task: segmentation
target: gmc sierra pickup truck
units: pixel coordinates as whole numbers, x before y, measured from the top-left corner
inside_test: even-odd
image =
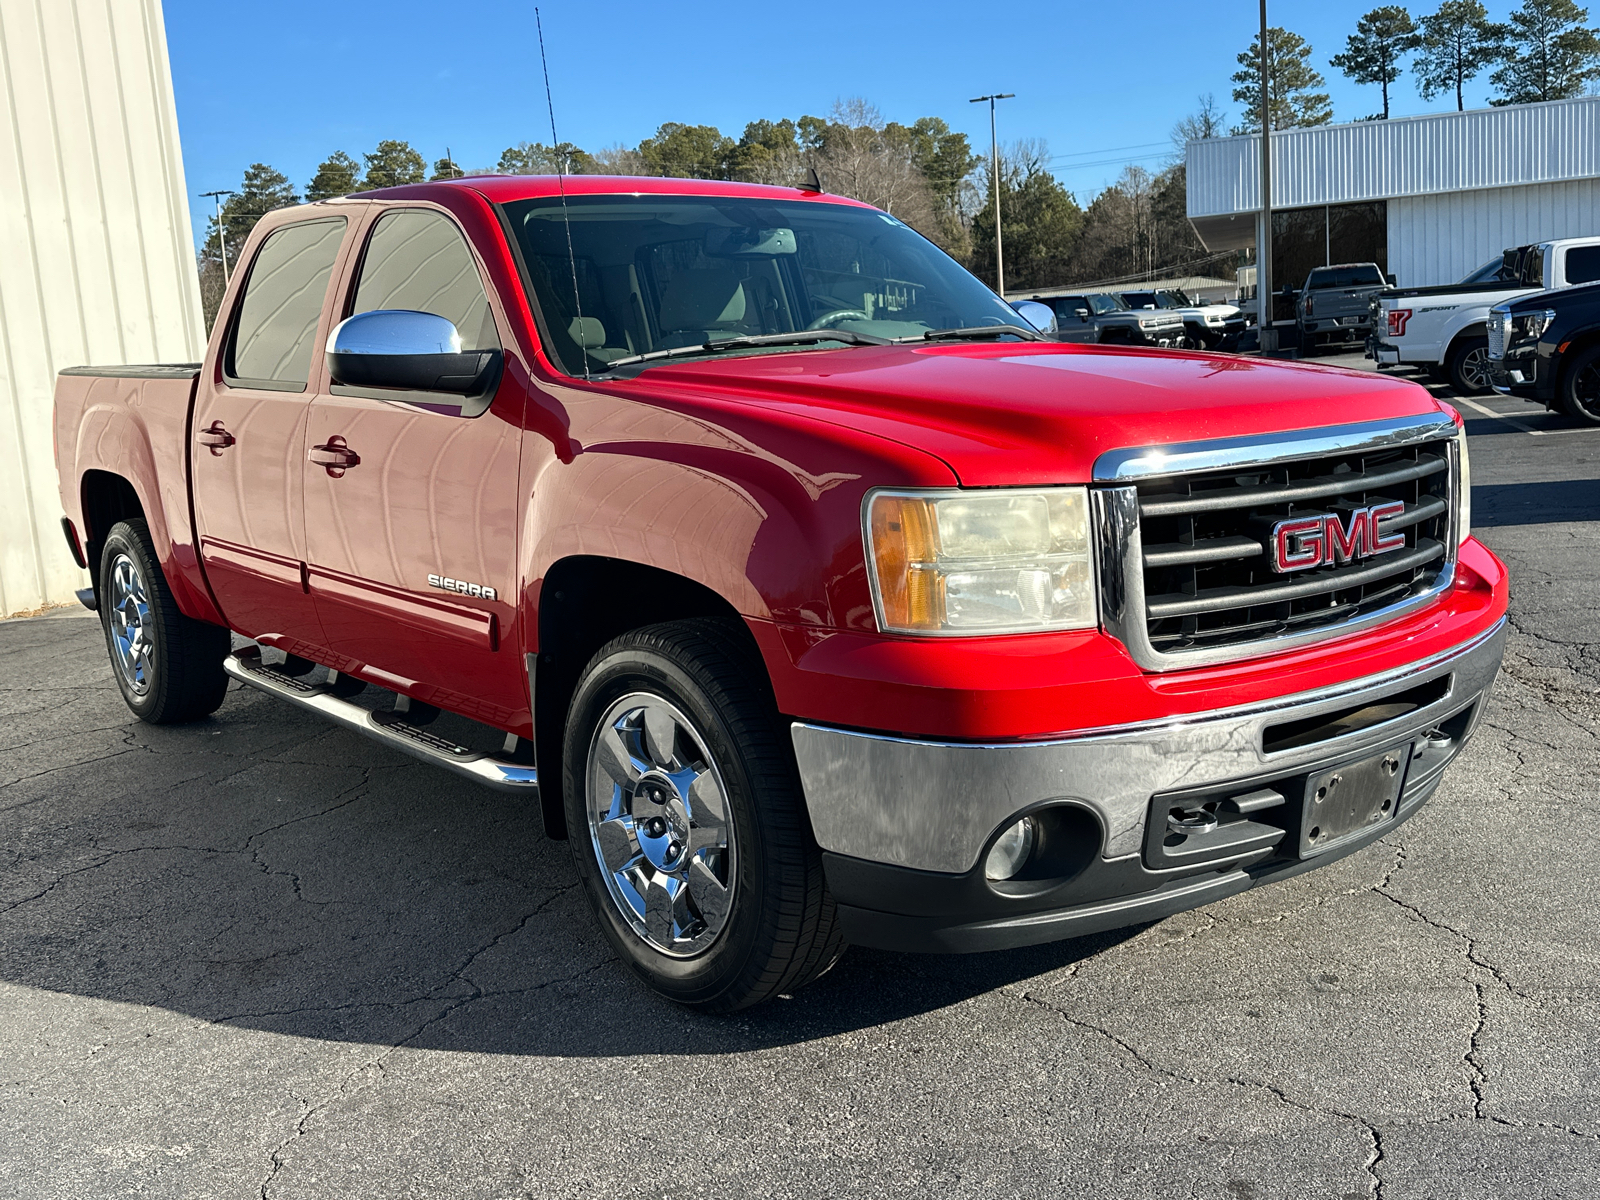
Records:
[[[887,212],[817,192],[709,181],[479,177],[374,192],[269,213],[250,235],[200,364],[68,370],[58,380],[55,433],[67,543],[92,574],[114,678],[134,715],[153,724],[196,720],[219,708],[233,679],[478,783],[525,796],[551,837],[567,837],[598,924],[623,960],[664,996],[723,1012],[799,987],[829,968],[847,942],[934,952],[1016,947],[1155,919],[1328,863],[1386,834],[1428,799],[1478,723],[1502,654],[1507,574],[1470,532],[1467,453],[1458,417],[1419,386],[1372,373],[1044,339],[976,279]]]
[[[1500,267],[1492,272],[1487,264],[1458,284],[1390,291],[1373,298],[1373,337],[1367,352],[1380,365],[1420,364],[1463,396],[1490,390],[1487,325],[1492,307],[1540,291],[1560,289],[1600,280],[1600,237],[1566,239],[1511,248],[1503,252]]]

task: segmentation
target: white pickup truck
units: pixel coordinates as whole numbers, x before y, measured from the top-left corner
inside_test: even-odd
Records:
[[[1426,365],[1437,379],[1447,380],[1459,394],[1475,394],[1489,391],[1486,320],[1492,306],[1537,291],[1563,288],[1600,280],[1600,236],[1554,240],[1510,249],[1456,284],[1393,290],[1374,297],[1374,334],[1367,353],[1380,367],[1404,364]]]

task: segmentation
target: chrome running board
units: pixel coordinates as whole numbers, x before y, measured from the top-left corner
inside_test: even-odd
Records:
[[[229,676],[399,751],[499,791],[524,795],[538,795],[537,768],[458,745],[404,721],[403,714],[394,712],[374,713],[338,696],[324,683],[311,683],[282,673],[263,663],[258,651],[244,650],[227,656],[223,667]]]

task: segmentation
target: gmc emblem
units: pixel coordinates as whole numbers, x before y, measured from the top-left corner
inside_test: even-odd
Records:
[[[1404,548],[1404,532],[1380,533],[1380,521],[1403,514],[1406,506],[1400,502],[1387,502],[1352,511],[1345,525],[1336,514],[1321,514],[1291,518],[1278,522],[1272,527],[1270,555],[1271,567],[1275,573],[1289,573],[1327,565],[1339,565]]]

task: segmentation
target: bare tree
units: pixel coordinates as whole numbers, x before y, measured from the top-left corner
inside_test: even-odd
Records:
[[[1188,142],[1228,136],[1226,125],[1227,115],[1222,111],[1213,94],[1208,93],[1197,98],[1198,107],[1196,111],[1180,119],[1173,127],[1170,133],[1176,156],[1180,160],[1184,158]]]

